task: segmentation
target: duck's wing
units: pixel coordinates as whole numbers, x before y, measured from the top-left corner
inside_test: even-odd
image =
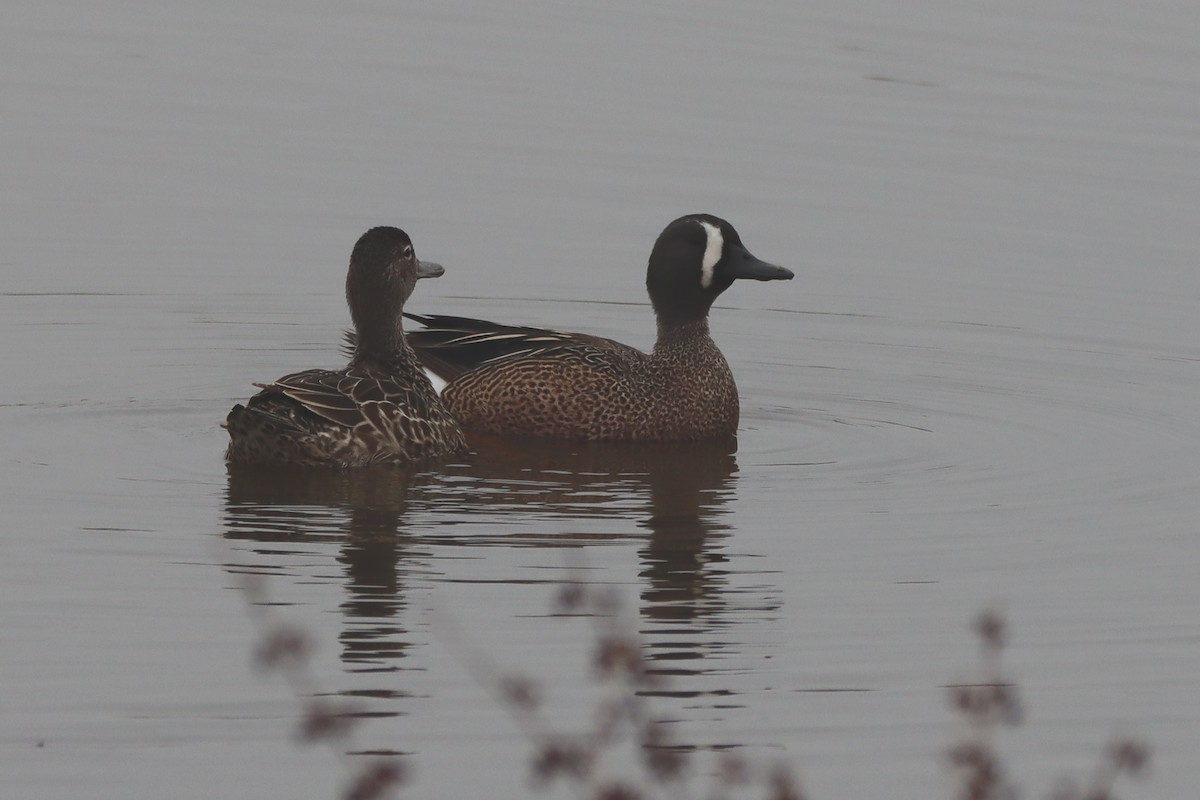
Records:
[[[285,376],[269,384],[258,384],[262,389],[245,404],[233,407],[225,422],[232,440],[226,458],[231,462],[353,466],[412,459],[465,448],[460,428],[439,401],[423,375],[395,375],[360,364],[341,371],[310,370]]]
[[[423,419],[429,415],[430,399],[413,386],[397,381],[393,376],[358,367],[351,367],[341,371],[310,370],[285,376],[270,384],[262,385],[264,392],[281,394],[318,417],[347,428],[354,428],[365,423],[382,433],[391,431],[399,419]]]
[[[327,421],[350,429],[362,422],[361,404],[355,395],[370,385],[364,386],[362,381],[349,377],[347,373],[322,370],[310,370],[284,376],[269,384],[257,384],[264,390],[251,401],[261,399],[265,402],[280,394],[302,409]]]
[[[424,328],[406,333],[406,339],[424,366],[446,381],[451,381],[464,373],[483,367],[521,359],[566,358],[602,365],[609,360],[643,356],[636,349],[605,338],[540,328],[506,325],[471,318],[443,315],[420,315],[405,313],[406,317],[422,324]]]

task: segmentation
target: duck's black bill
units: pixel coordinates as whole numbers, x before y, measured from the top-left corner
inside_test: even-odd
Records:
[[[728,274],[735,279],[751,279],[763,281],[770,280],[789,280],[794,277],[794,273],[786,268],[760,260],[743,248],[739,248],[739,252],[730,261],[728,268]]]
[[[435,278],[444,274],[445,270],[441,265],[433,262],[423,261],[418,260],[416,271],[417,278]]]

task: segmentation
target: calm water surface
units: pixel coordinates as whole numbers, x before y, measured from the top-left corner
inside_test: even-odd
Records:
[[[280,679],[251,669],[255,638],[242,581],[260,575],[274,614],[311,634],[318,691],[358,699],[370,713],[356,746],[410,755],[413,797],[527,797],[527,745],[461,657],[472,649],[543,682],[553,720],[570,729],[589,719],[592,627],[552,609],[563,581],[614,592],[668,684],[652,700],[683,742],[794,763],[810,796],[927,798],[947,793],[940,755],[953,731],[942,694],[977,656],[966,623],[982,607],[1003,607],[1015,629],[1007,664],[1022,686],[1029,719],[1001,742],[1026,793],[1039,795],[1062,773],[1084,774],[1113,733],[1136,733],[1154,745],[1153,779],[1124,796],[1190,797],[1200,776],[1200,345],[1198,341],[1200,14],[1189,3],[965,5],[928,0],[917,3],[574,5],[534,2],[501,12],[479,3],[424,9],[216,3],[181,9],[136,2],[15,4],[1,33],[0,331],[8,377],[1,395],[4,557],[0,562],[0,792],[6,797],[335,797],[344,775],[333,757],[290,740],[299,708]],[[713,309],[712,328],[738,379],[744,413],[737,447],[617,447],[477,441],[471,454],[431,468],[339,474],[227,473],[219,420],[262,379],[339,361],[344,266],[354,239],[371,224],[400,224],[447,275],[419,286],[411,308],[586,331],[649,348],[654,327],[643,287],[645,258],[660,228],[690,210],[727,216],[755,254],[796,270],[793,283],[735,285]]]

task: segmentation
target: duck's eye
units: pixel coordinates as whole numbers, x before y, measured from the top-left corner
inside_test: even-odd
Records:
[[[414,253],[412,245],[407,245],[404,249],[402,254],[404,258],[408,259],[412,258]]]

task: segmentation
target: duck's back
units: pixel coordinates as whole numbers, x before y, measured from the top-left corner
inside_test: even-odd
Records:
[[[379,463],[406,462],[460,450],[465,446],[459,427],[422,374],[395,374],[367,366],[353,366],[341,371],[311,370],[286,376],[266,386],[244,405],[235,405],[225,421],[231,440],[225,458],[230,462],[308,466],[329,465],[353,467]]]

